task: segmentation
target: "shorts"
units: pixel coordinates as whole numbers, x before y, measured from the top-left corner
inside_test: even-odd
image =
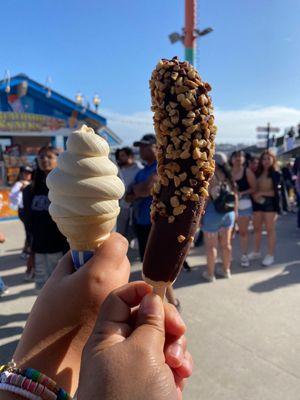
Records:
[[[251,207],[248,208],[243,210],[238,210],[238,216],[241,217],[251,217],[253,214],[253,208]]]
[[[215,208],[212,202],[208,201],[205,213],[202,219],[202,224],[201,228],[203,232],[216,233],[223,229],[233,228],[235,221],[235,215],[234,210],[226,213],[218,213]]]
[[[250,196],[246,195],[244,195],[239,199],[238,204],[238,216],[241,217],[251,217],[253,213],[253,212],[252,202]]]
[[[258,202],[253,202],[253,211],[256,212],[278,212],[278,208],[277,203],[275,197],[265,197],[265,200],[263,204],[257,203]]]

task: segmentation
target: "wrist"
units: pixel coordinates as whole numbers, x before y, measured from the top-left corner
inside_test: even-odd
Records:
[[[33,400],[40,399],[39,395],[44,399],[59,399],[72,400],[71,396],[52,379],[48,376],[35,369],[29,368],[21,368],[17,367],[16,363],[12,361],[6,365],[2,365],[0,368],[0,392],[6,393],[6,398],[16,398],[23,398]],[[3,400],[3,397],[0,398]]]
[[[3,391],[1,390],[0,392],[1,400],[24,400],[24,398],[14,393],[6,392],[8,391]]]

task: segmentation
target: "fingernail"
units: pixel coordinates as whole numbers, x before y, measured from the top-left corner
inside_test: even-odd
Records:
[[[169,350],[171,354],[174,358],[179,359],[181,358],[183,354],[183,350],[181,346],[179,344],[175,343],[175,344],[171,346],[170,350]]]
[[[146,315],[148,314],[155,315],[160,315],[162,311],[162,302],[159,296],[154,294],[147,294],[142,300],[140,306],[139,312]]]

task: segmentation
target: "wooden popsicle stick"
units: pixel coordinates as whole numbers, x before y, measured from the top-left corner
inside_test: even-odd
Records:
[[[155,287],[154,285],[153,289],[153,293],[158,295],[160,296],[163,301],[166,293],[166,291],[167,287],[163,286],[161,286]]]

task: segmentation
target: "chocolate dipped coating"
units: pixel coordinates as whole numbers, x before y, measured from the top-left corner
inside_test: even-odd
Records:
[[[180,62],[176,57],[171,60],[161,60],[153,71],[150,83],[152,102],[152,109],[154,113],[154,126],[156,134],[158,147],[158,173],[159,181],[154,185],[151,212],[152,226],[146,249],[143,266],[143,275],[145,280],[153,285],[157,282],[168,285],[172,284],[178,275],[191,245],[203,211],[208,192],[209,181],[214,172],[214,163],[213,159],[216,128],[214,121],[211,99],[208,95],[210,85],[202,81],[197,71],[188,62]]]

